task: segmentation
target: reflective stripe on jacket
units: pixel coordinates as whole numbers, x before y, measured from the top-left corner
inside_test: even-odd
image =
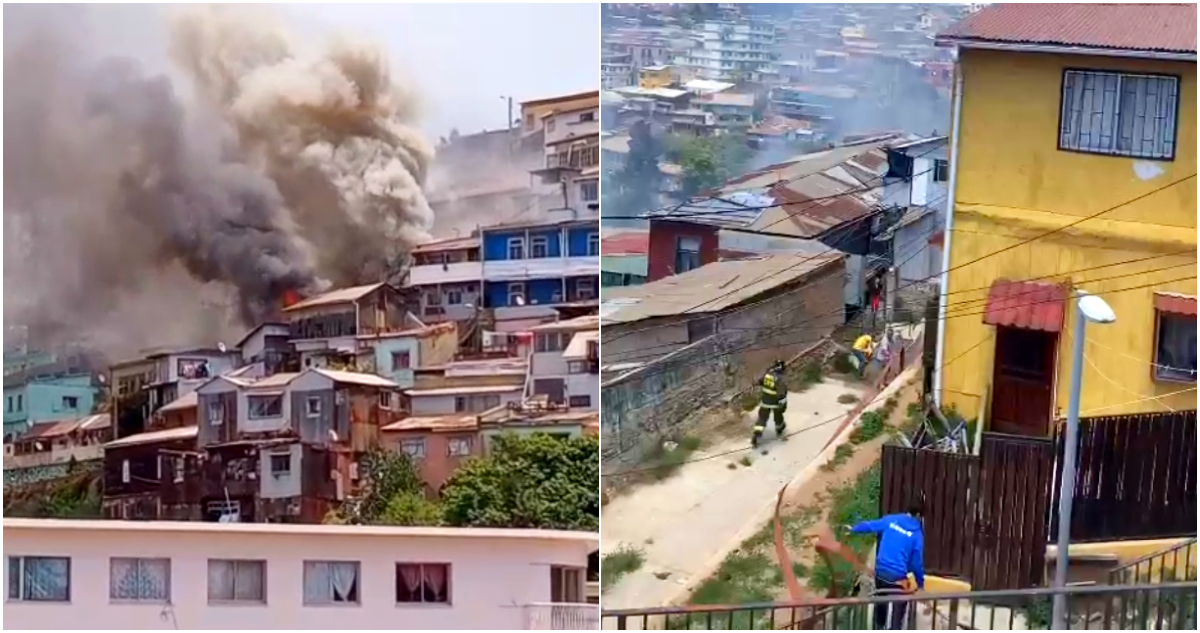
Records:
[[[768,372],[760,381],[760,407],[770,409],[779,408],[781,404],[786,403],[787,389],[781,376],[773,372]]]

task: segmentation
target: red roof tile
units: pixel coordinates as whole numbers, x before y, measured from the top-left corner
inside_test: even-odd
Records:
[[[939,40],[966,40],[1083,47],[1102,49],[1195,53],[1197,48],[1197,9],[1195,4],[1000,4],[989,6],[966,18],[937,36]]]
[[[1068,286],[1024,281],[1014,281],[1001,279],[994,282],[990,288],[983,321],[990,325],[1054,332],[1060,332],[1063,326]]]
[[[1184,295],[1173,293],[1155,293],[1155,308],[1160,311],[1167,313],[1193,317],[1197,316],[1197,297]]]

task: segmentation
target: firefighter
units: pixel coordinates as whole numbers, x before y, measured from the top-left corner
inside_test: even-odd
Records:
[[[783,438],[786,428],[784,417],[787,405],[787,389],[784,379],[785,364],[781,361],[776,361],[767,372],[759,381],[760,393],[760,401],[757,421],[753,429],[752,446],[756,447],[765,429],[768,420],[773,414],[776,437]]]

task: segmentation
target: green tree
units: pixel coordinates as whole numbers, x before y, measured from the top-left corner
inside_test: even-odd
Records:
[[[407,524],[398,509],[411,506],[411,501],[397,505],[396,511],[390,512],[393,501],[399,497],[415,495],[424,498],[425,485],[415,467],[405,453],[391,452],[375,447],[367,452],[359,463],[362,485],[360,492],[348,498],[336,515],[326,517],[326,522],[333,523],[344,522],[354,524],[385,523]],[[420,518],[427,515],[419,513]]]
[[[745,137],[738,135],[724,135],[715,137],[676,137],[669,143],[668,156],[676,160],[681,167],[683,172],[682,193],[686,196],[694,196],[704,191],[718,186],[743,172],[750,157]]]
[[[611,178],[612,187],[605,186],[603,191],[614,193],[607,195],[602,208],[615,211],[608,215],[629,216],[636,215],[653,208],[657,205],[662,179],[659,163],[663,151],[661,142],[653,136],[650,126],[646,121],[639,121],[631,126],[629,148],[624,164]]]
[[[442,508],[435,502],[427,499],[425,495],[419,492],[403,491],[392,497],[377,520],[378,523],[393,525],[428,526],[434,526],[443,524]]]
[[[595,530],[599,527],[599,478],[598,439],[594,437],[564,439],[541,433],[527,435],[506,434],[498,437],[488,456],[466,462],[453,474],[442,490],[442,508],[447,524],[459,526]]]

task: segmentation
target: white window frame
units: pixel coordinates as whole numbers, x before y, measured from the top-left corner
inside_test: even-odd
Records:
[[[247,394],[247,417],[254,420],[261,419],[275,419],[283,416],[283,395],[270,395],[272,396]],[[280,405],[278,414],[256,414],[253,404],[255,399],[278,399]]]
[[[463,457],[470,456],[473,444],[473,438],[469,436],[448,437],[447,452],[448,456],[455,457]]]
[[[588,235],[587,252],[588,256],[592,257],[596,256],[600,256],[601,252],[600,240],[600,236],[598,232],[590,232]]]
[[[950,169],[949,165],[949,161],[941,159],[934,159],[933,164],[933,176],[932,181],[938,183],[949,181],[949,173]]]
[[[523,260],[527,258],[526,256],[525,241],[524,237],[516,236],[518,237],[509,237],[507,240],[507,260]],[[514,251],[516,251],[517,256],[514,257]]]
[[[305,560],[303,566],[302,587],[308,587],[308,574],[320,565],[330,566],[335,565],[353,565],[355,572],[355,600],[336,600],[334,588],[330,586],[330,595],[328,599],[319,600],[311,600],[307,591],[303,591],[303,605],[308,606],[361,606],[363,597],[363,590],[362,565],[357,561],[353,561]]]
[[[210,426],[220,426],[224,421],[224,408],[218,397],[217,402],[210,402],[207,408],[207,416]]]
[[[449,289],[445,291],[446,303],[447,305],[458,306],[464,304],[463,296],[464,294],[462,290],[458,289]]]
[[[592,404],[590,395],[584,394],[577,394],[573,395],[568,395],[567,402],[569,408],[591,408]],[[573,404],[572,401],[576,399],[586,399],[586,404]]]
[[[209,571],[207,587],[207,597],[209,605],[238,604],[266,604],[267,586],[266,560],[220,559],[208,559],[208,567]],[[261,595],[254,597],[238,597],[238,584],[239,572],[242,567],[255,567],[260,577],[258,585]],[[232,586],[232,594],[229,598],[214,596],[214,589],[212,581],[214,565],[227,565],[231,568],[233,581]]]
[[[401,573],[401,566],[418,567],[422,575],[422,585],[424,581],[424,568],[428,566],[445,567],[445,578],[446,584],[444,601],[425,601],[423,595],[421,600],[413,601],[399,601],[399,595],[394,596],[396,605],[402,607],[407,607],[413,605],[428,605],[451,606],[453,597],[453,584],[452,564],[448,563],[422,562],[397,562],[394,569],[397,591],[403,579]]]
[[[1155,317],[1155,329],[1153,342],[1154,346],[1152,371],[1154,380],[1158,382],[1179,383],[1196,383],[1196,375],[1193,371],[1190,375],[1186,368],[1175,368],[1168,365],[1160,356],[1160,344],[1162,339],[1165,319],[1173,319],[1183,321],[1189,320],[1187,316],[1156,310]],[[1196,332],[1196,318],[1192,317],[1190,330],[1185,326],[1184,331]],[[1187,348],[1185,343],[1181,348]],[[1195,350],[1194,343],[1191,349]]]
[[[1173,161],[1177,154],[1181,92],[1180,77],[1169,75],[1078,69],[1066,69],[1063,73],[1060,95],[1060,117],[1058,133],[1058,146],[1060,150],[1143,159]],[[1151,138],[1146,138],[1147,121],[1154,121]],[[1125,93],[1127,82],[1134,86],[1134,92]],[[1131,104],[1134,114],[1125,118]],[[1132,96],[1132,103],[1126,102],[1126,96]],[[1146,143],[1151,144],[1151,149],[1145,150]],[[1155,94],[1149,94],[1152,86]]]
[[[124,557],[110,557],[109,576],[109,594],[110,602],[117,603],[148,603],[161,604],[170,603],[171,597],[171,586],[172,567],[170,558]],[[137,575],[142,573],[142,566],[151,563],[166,563],[166,576],[164,580],[164,597],[149,597],[137,596],[132,598],[115,596],[117,586],[113,584],[113,569],[118,561],[133,561]]]
[[[528,259],[541,259],[549,257],[549,241],[547,237],[543,235],[539,235],[530,237]],[[539,246],[541,252],[538,254]]]
[[[291,453],[272,452],[268,454],[269,460],[268,466],[270,472],[273,477],[277,478],[288,477],[292,474]],[[286,464],[286,468],[277,468],[281,464]]]
[[[71,602],[72,576],[72,566],[70,557],[9,555],[5,557],[7,578],[7,602],[27,602],[44,603],[48,602],[67,603]],[[64,597],[42,598],[33,597],[28,591],[29,587],[26,582],[27,578],[25,573],[27,564],[44,562],[66,563],[66,579],[65,593]]]
[[[311,418],[315,418],[320,417],[322,410],[322,402],[320,396],[308,396],[305,400],[305,409],[306,417]]]
[[[595,282],[590,278],[580,278],[576,280],[575,294],[576,300],[583,301],[587,301],[595,299]]]
[[[511,282],[507,284],[507,307],[518,307],[528,305],[528,300],[526,294],[527,289],[524,282]],[[517,303],[514,299],[518,296],[521,300],[521,303]]]
[[[551,565],[550,569],[551,579],[551,603],[570,603],[579,604],[585,602],[585,587],[587,572],[586,568]],[[560,590],[560,594],[556,596],[554,591],[556,584],[554,580],[558,580],[557,586]]]
[[[392,410],[393,406],[393,393],[390,391],[384,390],[379,392],[378,396],[379,408],[386,410]]]
[[[426,443],[424,438],[409,438],[401,440],[401,451],[408,456],[410,460],[417,461],[425,459],[426,455]]]
[[[580,190],[580,198],[583,202],[588,203],[597,202],[599,199],[599,181],[595,180],[582,181],[579,186]],[[588,193],[595,193],[589,197]]]

